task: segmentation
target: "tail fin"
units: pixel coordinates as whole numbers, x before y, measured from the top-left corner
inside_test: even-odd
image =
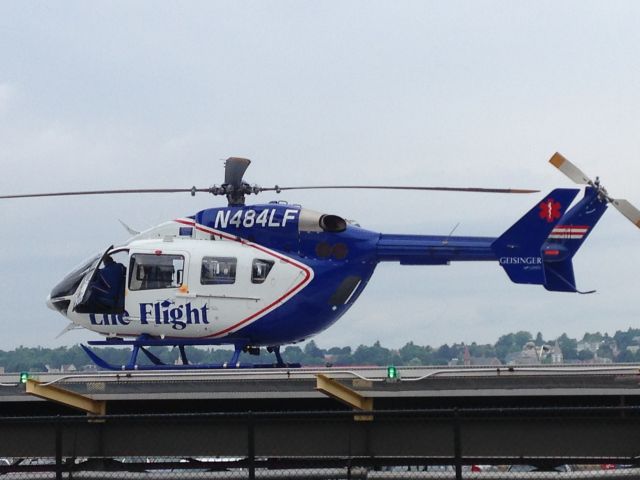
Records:
[[[537,204],[517,222],[492,243],[491,247],[498,258],[500,264],[514,283],[540,284],[545,285],[545,272],[541,252],[541,248],[560,219],[564,216],[567,209],[579,191],[578,189],[556,189],[547,195],[541,202]]]
[[[583,198],[570,210],[562,217],[542,246],[541,251],[545,281],[544,285],[547,290],[555,291],[578,292],[575,283],[572,262],[573,257],[591,232],[593,228],[607,209],[607,201],[599,197],[597,188],[587,187]]]

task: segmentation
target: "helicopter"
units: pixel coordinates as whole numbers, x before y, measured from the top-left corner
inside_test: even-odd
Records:
[[[280,201],[247,206],[246,196],[268,191],[315,189],[377,189],[450,191],[519,194],[539,192],[521,189],[345,185],[341,186],[261,187],[242,180],[251,162],[247,158],[229,157],[225,162],[225,183],[207,188],[110,190],[4,195],[0,199],[126,193],[206,193],[227,198],[227,206],[208,208],[186,217],[168,221],[139,233],[125,226],[133,236],[122,245],[112,246],[86,260],[53,287],[46,304],[72,322],[67,328],[84,328],[102,335],[106,338],[87,342],[92,346],[130,346],[132,352],[126,365],[111,365],[88,346],[81,346],[97,367],[112,370],[152,370],[300,366],[284,362],[279,348],[283,345],[300,342],[328,328],[345,314],[362,293],[380,262],[397,262],[403,265],[444,265],[458,261],[497,261],[513,283],[540,285],[550,291],[587,294],[576,287],[572,260],[610,204],[640,228],[640,211],[625,200],[611,198],[598,179],[592,180],[558,152],[548,161],[577,184],[585,185],[583,197],[571,208],[580,188],[554,188],[499,237],[388,234],[368,230],[342,216],[323,213]],[[233,345],[231,360],[222,364],[190,363],[186,346]],[[178,347],[181,364],[166,364],[148,349],[155,346]],[[242,351],[257,356],[263,347],[275,355],[276,363],[246,364],[238,362]],[[150,363],[139,362],[141,352]]]

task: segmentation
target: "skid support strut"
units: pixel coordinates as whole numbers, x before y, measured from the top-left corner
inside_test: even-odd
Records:
[[[221,363],[189,363],[185,346],[193,345],[210,346],[219,344],[205,339],[164,339],[151,337],[147,335],[143,335],[132,340],[125,340],[118,338],[87,342],[92,346],[96,345],[103,346],[131,346],[132,350],[127,363],[123,365],[115,365],[106,361],[90,348],[84,345],[80,345],[90,358],[99,368],[118,371],[127,370],[174,370],[199,369],[248,368],[297,368],[302,366],[298,363],[285,363],[280,353],[280,346],[273,346],[266,348],[269,352],[275,354],[276,362],[264,364],[240,363],[240,354],[246,350],[251,353],[260,351],[259,347],[248,347],[246,343],[240,343],[235,345],[233,354],[229,362]],[[166,363],[148,349],[155,346],[178,347],[181,364]],[[141,363],[139,353],[143,353],[147,360]]]

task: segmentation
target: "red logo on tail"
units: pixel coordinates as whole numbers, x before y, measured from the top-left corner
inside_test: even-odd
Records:
[[[541,219],[545,219],[549,223],[560,218],[562,214],[561,209],[562,207],[560,203],[550,198],[541,203],[539,206],[540,210],[539,215]]]

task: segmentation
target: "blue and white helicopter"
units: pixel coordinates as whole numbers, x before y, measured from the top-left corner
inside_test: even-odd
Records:
[[[580,189],[557,188],[542,198],[522,218],[497,238],[477,237],[388,234],[367,230],[337,215],[325,214],[283,202],[245,205],[245,196],[262,192],[318,188],[370,188],[515,193],[531,193],[537,190],[430,187],[354,186],[282,187],[264,188],[242,181],[250,160],[231,156],[225,163],[225,183],[206,189],[117,190],[0,196],[0,198],[147,192],[204,192],[227,197],[229,206],[205,209],[192,216],[176,219],[137,234],[124,243],[89,259],[53,287],[47,304],[71,321],[70,327],[82,327],[106,336],[104,340],[88,342],[92,345],[128,345],[133,349],[127,365],[111,365],[88,347],[82,346],[99,368],[114,369],[232,368],[250,366],[238,363],[241,351],[258,355],[262,346],[276,355],[276,363],[268,366],[287,366],[280,353],[280,346],[301,341],[328,328],[348,311],[365,288],[379,262],[398,262],[402,265],[443,265],[455,261],[497,261],[514,283],[542,285],[546,290],[579,293],[575,281],[572,264],[574,256],[610,203],[640,228],[640,212],[628,202],[611,198],[597,179],[593,181],[557,152],[549,161],[576,183],[586,184],[583,198],[569,209]],[[232,344],[235,350],[226,364],[190,364],[184,346]],[[182,364],[166,365],[147,348],[154,346],[178,346]],[[139,362],[140,351],[149,361]]]

